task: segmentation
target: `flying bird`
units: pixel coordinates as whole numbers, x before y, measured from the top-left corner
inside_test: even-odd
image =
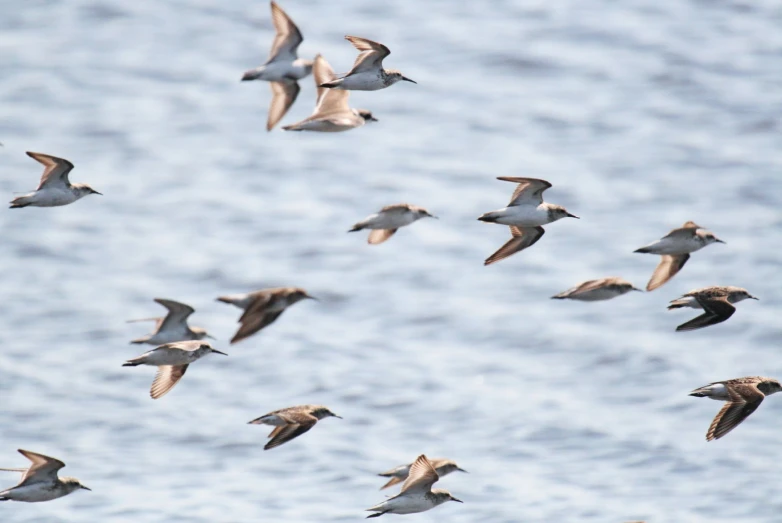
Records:
[[[687,307],[704,310],[703,314],[677,327],[675,331],[686,331],[698,329],[726,321],[736,310],[733,304],[746,299],[759,300],[743,288],[730,286],[714,286],[690,291],[679,298],[670,302],[668,310]]]
[[[343,76],[320,84],[320,86],[335,89],[372,91],[382,89],[390,86],[400,81],[416,82],[406,77],[396,70],[383,68],[382,60],[390,54],[390,50],[384,45],[364,38],[353,36],[344,36],[360,52],[350,72]]]
[[[13,487],[0,491],[0,501],[42,502],[60,498],[80,489],[91,490],[74,477],[58,477],[58,471],[66,466],[63,462],[57,459],[23,449],[17,449],[21,454],[31,461],[31,465],[27,468],[4,468],[0,470],[23,473],[20,483]]]
[[[271,4],[272,19],[276,30],[276,34],[268,60],[264,65],[248,71],[243,74],[242,81],[261,80],[270,82],[273,96],[270,107],[266,128],[269,132],[287,112],[295,101],[300,91],[298,81],[310,74],[313,66],[313,60],[298,59],[297,49],[302,42],[303,38],[298,28],[291,19],[273,0]]]
[[[327,417],[341,418],[324,406],[318,405],[302,405],[282,409],[274,411],[248,422],[250,424],[262,424],[274,426],[274,430],[269,435],[270,440],[264,447],[265,451],[281,445],[307,432],[320,420]]]
[[[426,217],[437,218],[424,208],[406,203],[391,205],[384,207],[377,213],[371,215],[356,224],[347,232],[355,232],[367,229],[371,230],[368,239],[368,244],[379,244],[385,242],[401,227],[409,225],[418,220]]]
[[[693,222],[688,220],[682,227],[673,230],[656,242],[636,250],[635,253],[645,253],[661,255],[661,260],[648,283],[646,290],[651,291],[663,285],[679,272],[690,257],[690,253],[694,252],[712,243],[726,243],[715,237],[713,233],[705,230]]]
[[[45,154],[27,151],[27,155],[45,166],[38,188],[33,192],[14,198],[10,203],[10,208],[21,208],[29,206],[50,207],[68,205],[90,194],[102,194],[86,184],[78,183],[71,183],[68,176],[70,171],[74,168],[73,164],[68,160]]]
[[[153,300],[167,309],[168,313],[164,318],[159,317],[131,320],[127,322],[156,321],[154,332],[146,336],[131,341],[132,344],[141,344],[160,345],[177,341],[198,340],[206,338],[214,338],[208,334],[206,330],[200,327],[188,325],[187,320],[195,311],[192,307],[186,304],[172,300],[159,298]]]

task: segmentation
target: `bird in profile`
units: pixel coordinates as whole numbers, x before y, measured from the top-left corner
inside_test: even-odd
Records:
[[[778,380],[766,377],[754,376],[727,380],[712,383],[694,390],[688,395],[698,397],[707,397],[714,400],[725,401],[726,403],[714,418],[706,434],[706,440],[711,441],[723,437],[742,422],[757,409],[765,397],[771,394],[782,391],[782,386]]]
[[[50,207],[68,205],[90,194],[102,194],[86,184],[69,182],[68,174],[74,167],[70,161],[50,155],[27,151],[27,155],[45,166],[38,188],[33,192],[14,198],[10,203],[10,208],[21,208],[29,206]]]
[[[168,309],[168,313],[164,318],[157,317],[131,320],[127,322],[156,321],[155,331],[144,337],[132,340],[131,344],[141,344],[160,345],[177,341],[198,340],[206,338],[214,339],[204,328],[188,325],[187,320],[195,311],[192,307],[186,304],[172,300],[159,298],[154,298],[155,302]]]
[[[327,417],[341,418],[324,406],[318,405],[302,405],[282,409],[271,412],[253,420],[247,423],[257,425],[261,424],[270,425],[275,427],[269,435],[270,440],[264,447],[265,451],[279,446],[307,432],[320,420]]]
[[[378,475],[382,477],[390,477],[391,479],[379,489],[382,490],[404,481],[408,478],[413,462],[405,465],[401,465]],[[458,471],[466,473],[467,471],[459,467],[454,460],[442,458],[434,458],[429,460],[440,478],[455,471]]]
[[[432,489],[433,484],[438,481],[439,476],[432,464],[424,455],[420,455],[412,465],[407,479],[403,485],[400,493],[366,510],[376,512],[366,518],[378,517],[384,514],[407,514],[427,511],[447,501],[454,501],[462,503],[462,501],[452,496],[446,489]]]
[[[679,272],[690,257],[691,253],[713,243],[726,243],[706,230],[689,220],[679,228],[673,230],[656,242],[636,250],[635,253],[645,253],[661,255],[661,260],[648,283],[646,290],[651,291],[663,285]]]
[[[242,81],[261,80],[270,82],[273,97],[270,106],[266,129],[270,131],[287,112],[295,101],[300,91],[298,80],[302,79],[311,73],[313,65],[313,61],[298,58],[297,50],[303,39],[299,29],[277,3],[272,0],[271,5],[272,19],[276,30],[276,34],[268,60],[264,65],[248,71],[243,74]]]
[[[344,132],[362,126],[369,121],[377,121],[370,111],[362,109],[353,109],[348,106],[349,92],[340,90],[329,89],[321,86],[335,78],[335,73],[329,64],[321,55],[317,55],[314,62],[313,73],[317,90],[316,108],[311,116],[295,124],[284,126],[283,130],[289,131]]]
[[[485,213],[477,219],[485,222],[501,224],[510,226],[512,238],[493,254],[485,260],[484,265],[488,265],[508,257],[535,244],[545,232],[542,226],[566,217],[578,218],[561,206],[544,202],[542,195],[544,191],[552,186],[549,182],[540,179],[516,177],[498,177],[497,180],[512,182],[518,184],[507,207],[494,211]]]
[[[272,323],[290,306],[304,299],[318,300],[303,289],[294,287],[280,287],[260,290],[244,294],[221,296],[216,300],[233,305],[245,311],[238,320],[241,325],[232,339],[231,344],[236,343],[258,332]]]
[[[319,86],[334,89],[372,91],[386,88],[400,81],[416,82],[406,77],[399,71],[390,69],[384,69],[382,61],[390,54],[390,50],[384,45],[364,38],[353,36],[344,36],[360,52],[350,72],[341,77],[319,84]]]
[[[371,215],[356,224],[347,232],[355,232],[367,229],[371,230],[368,239],[368,244],[379,244],[385,242],[401,227],[409,225],[418,220],[426,217],[437,218],[424,208],[405,203],[395,204],[384,207],[377,213]]]
[[[91,490],[80,482],[77,478],[69,477],[58,477],[58,471],[66,466],[63,462],[57,459],[23,449],[17,449],[21,454],[31,461],[29,468],[4,468],[0,470],[23,473],[20,483],[13,487],[0,491],[0,501],[42,502],[60,498],[80,489]]]
[[[675,331],[686,331],[698,329],[726,321],[736,310],[733,304],[746,299],[759,300],[743,288],[731,286],[714,286],[694,290],[687,293],[681,297],[670,302],[668,310],[687,307],[704,310],[703,314],[677,327]]]
[[[622,295],[632,291],[642,291],[631,284],[633,283],[618,277],[609,277],[600,279],[585,281],[577,286],[565,291],[551,297],[553,299],[568,299],[582,301],[595,301],[608,300]]]
[[[227,354],[214,348],[207,342],[192,340],[164,344],[124,363],[122,367],[134,367],[140,365],[148,365],[157,366],[158,370],[151,387],[150,396],[154,399],[158,399],[170,391],[183,376],[191,363],[211,353],[215,353],[223,355]]]

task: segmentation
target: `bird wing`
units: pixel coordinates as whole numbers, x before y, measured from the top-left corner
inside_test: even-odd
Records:
[[[684,223],[681,228],[674,229],[667,234],[663,239],[668,238],[690,238],[695,236],[698,229],[701,229],[701,227],[691,221]]]
[[[187,370],[188,364],[182,365],[163,365],[158,367],[158,371],[152,384],[150,392],[150,396],[154,399],[158,399],[170,391],[182,377]]]
[[[384,242],[390,238],[399,229],[393,228],[395,229],[375,229],[370,232],[368,239],[368,244],[379,244]]]
[[[25,472],[18,486],[28,485],[32,483],[56,481],[57,477],[57,472],[65,466],[63,462],[57,459],[33,452],[21,449],[17,450],[33,463]]]
[[[516,226],[510,226],[512,238],[493,254],[485,260],[484,265],[488,265],[497,262],[531,246],[539,240],[546,231],[541,227],[524,228]]]
[[[436,471],[425,455],[420,455],[411,466],[408,477],[401,489],[400,493],[411,492],[429,492],[433,484],[438,481],[439,477]]]
[[[158,331],[163,330],[167,330],[178,324],[184,324],[190,315],[195,312],[193,308],[188,305],[172,300],[157,298],[155,298],[154,301],[165,307],[169,312],[158,327]]]
[[[721,438],[736,427],[758,408],[765,396],[757,388],[755,383],[749,384],[733,384],[728,387],[728,391],[730,398],[715,417],[708,430],[706,438],[709,441]]]
[[[332,67],[321,55],[317,55],[313,64],[313,75],[317,91],[317,98],[315,110],[310,118],[319,117],[334,113],[350,111],[348,101],[349,95],[349,91],[345,90],[321,87],[322,84],[333,81],[336,77]]]
[[[45,187],[45,186],[60,185],[66,186],[70,184],[68,177],[69,172],[74,168],[73,164],[69,161],[64,159],[41,153],[27,151],[27,155],[45,166],[45,169],[43,173],[37,191]]]
[[[296,416],[296,422],[276,427],[269,435],[270,441],[264,447],[264,451],[281,445],[303,434],[311,429],[316,423],[318,419],[313,416],[306,415],[302,416]]]
[[[234,336],[231,340],[232,344],[244,339],[259,331],[275,321],[285,310],[267,312],[268,304],[270,300],[270,295],[259,296],[259,299],[249,305],[238,321],[242,324]]]
[[[507,181],[520,184],[516,188],[512,196],[509,206],[514,206],[526,203],[533,203],[540,205],[543,201],[542,196],[543,192],[552,186],[549,182],[540,179],[517,177],[498,177],[497,179],[503,181]]]
[[[303,38],[298,28],[286,13],[279,6],[275,1],[271,2],[272,19],[276,30],[276,34],[267,63],[277,60],[293,61],[297,59],[297,49],[303,40]]]
[[[274,127],[287,112],[295,101],[300,92],[300,88],[297,81],[292,80],[277,82],[270,82],[271,89],[273,95],[269,111],[266,128],[268,132]]]
[[[690,257],[689,253],[679,255],[662,255],[661,260],[650,279],[645,290],[651,291],[661,286],[669,280],[680,271]]]
[[[703,314],[677,327],[675,331],[685,331],[694,330],[726,321],[736,310],[734,306],[727,301],[727,296],[713,297],[707,298],[696,294],[695,298],[704,310]]]
[[[345,36],[346,40],[350,41],[353,46],[360,52],[354,63],[353,67],[347,76],[366,71],[374,71],[382,68],[382,60],[390,54],[390,50],[384,45],[364,38],[352,36]]]

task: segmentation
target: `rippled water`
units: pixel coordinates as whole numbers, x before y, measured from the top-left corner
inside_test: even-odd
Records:
[[[453,458],[471,474],[451,474],[439,483],[465,501],[406,518],[418,522],[604,522],[646,519],[651,522],[780,522],[778,463],[782,460],[782,398],[774,396],[728,438],[707,444],[703,435],[720,404],[687,396],[688,391],[713,380],[756,374],[782,377],[780,268],[782,168],[782,8],[777,1],[483,2],[283,1],[304,34],[303,57],[321,52],[339,72],[349,69],[356,53],[341,36],[353,33],[385,42],[393,52],[385,63],[419,82],[351,96],[353,106],[371,109],[380,122],[348,133],[329,135],[265,132],[269,86],[238,82],[243,71],[264,62],[273,35],[265,1],[4,1],[0,19],[0,192],[8,198],[35,187],[41,170],[23,151],[41,151],[68,158],[77,166],[71,177],[104,193],[62,208],[3,211],[0,259],[0,466],[24,466],[19,447],[59,457],[92,490],[46,504],[0,504],[2,522],[142,521],[147,522],[356,521],[385,496],[376,473],[425,453]],[[152,368],[121,368],[122,361],[141,352],[127,342],[149,326],[123,320],[158,314],[157,296],[185,301],[198,309],[191,321],[212,331],[230,356],[204,358],[164,400],[149,400]],[[631,252],[689,219],[708,227],[727,242],[696,252],[681,274],[658,291],[592,304],[551,301],[548,297],[586,279],[618,274],[644,286],[658,259]],[[488,268],[481,261],[508,239],[507,229],[474,219],[507,203],[513,186],[493,179],[500,176],[539,176],[555,184],[545,196],[583,218],[553,223],[536,247]],[[323,301],[297,304],[262,334],[229,347],[239,310],[214,301],[215,296],[274,285],[303,286]],[[687,334],[672,330],[695,313],[665,310],[667,301],[692,288],[717,284],[743,285],[762,300],[742,303],[728,323]],[[346,419],[328,419],[294,442],[266,453],[262,449],[268,430],[245,422],[273,409],[308,402],[325,404]],[[423,205],[442,218],[415,223],[381,246],[368,247],[363,236],[344,233],[354,222],[386,204],[402,201]],[[308,116],[315,100],[310,77],[284,124]],[[0,485],[14,485],[18,475],[2,472]]]

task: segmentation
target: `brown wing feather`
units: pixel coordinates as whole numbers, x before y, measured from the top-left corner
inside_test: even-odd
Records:
[[[662,255],[660,261],[647,285],[647,291],[651,291],[658,288],[664,284],[680,271],[690,257],[689,253],[681,255]]]
[[[731,400],[726,403],[715,417],[710,426],[706,436],[707,441],[718,439],[727,434],[742,422],[759,407],[765,396],[756,388],[756,384],[739,384],[728,388]]]
[[[718,298],[704,298],[696,295],[695,298],[704,310],[703,314],[678,326],[675,331],[685,331],[694,330],[723,322],[730,318],[736,310],[734,306],[727,301],[727,296],[723,296]]]
[[[285,81],[283,82],[270,82],[273,97],[270,106],[266,127],[267,131],[272,130],[277,123],[281,120],[295,101],[299,94],[300,88],[296,81]]]
[[[236,343],[256,333],[274,322],[284,311],[284,310],[274,312],[264,313],[259,312],[251,314],[245,313],[240,320],[241,325],[231,340],[231,344]]]
[[[389,481],[380,488],[380,490],[386,489],[403,481],[403,479],[398,477],[392,477]]]
[[[169,366],[159,366],[158,371],[152,384],[150,391],[150,396],[154,399],[158,399],[170,391],[182,377],[187,370],[188,364],[183,365]]]
[[[397,229],[375,229],[370,232],[368,239],[368,243],[374,245],[382,243],[387,240],[396,233]]]
[[[510,226],[512,238],[493,254],[485,260],[484,265],[488,265],[504,259],[533,245],[542,237],[545,231],[542,227],[526,228],[520,228],[516,226]]]
[[[269,436],[272,439],[264,446],[264,450],[268,450],[277,447],[303,434],[311,429],[315,425],[316,419],[314,419],[310,422],[290,424],[276,427]]]
[[[400,492],[403,493],[407,491],[421,491],[428,492],[433,484],[438,481],[439,477],[436,471],[425,455],[421,454],[411,466],[409,474]]]

